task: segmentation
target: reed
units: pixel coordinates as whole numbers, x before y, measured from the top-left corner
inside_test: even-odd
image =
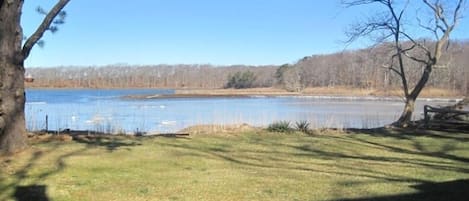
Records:
[[[289,121],[278,121],[274,122],[267,127],[267,130],[271,132],[285,133],[289,133],[293,131],[293,129],[291,127],[291,122]]]

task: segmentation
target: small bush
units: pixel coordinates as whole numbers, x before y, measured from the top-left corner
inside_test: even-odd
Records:
[[[310,123],[307,123],[309,122],[302,120],[304,121],[299,121],[295,123],[295,127],[297,130],[306,134],[310,133]]]
[[[233,88],[237,89],[250,88],[254,87],[254,83],[256,79],[256,77],[254,73],[250,71],[246,71],[242,72],[238,71],[240,72],[237,72],[233,75],[229,75],[228,79],[228,83],[225,86],[225,88]]]
[[[291,132],[292,130],[292,128],[290,126],[290,122],[288,121],[278,121],[273,123],[268,126],[267,130],[271,132],[277,132],[284,133]]]

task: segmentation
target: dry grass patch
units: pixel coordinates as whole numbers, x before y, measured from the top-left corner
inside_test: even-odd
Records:
[[[179,89],[175,91],[176,95],[211,96],[230,95],[236,96],[251,95],[280,96],[291,96],[314,95],[346,96],[371,96],[394,97],[403,97],[403,93],[402,90],[398,89],[383,90],[371,88],[365,89],[355,88],[344,86],[337,86],[333,87],[309,87],[300,92],[289,92],[284,89],[278,88],[259,88],[237,89]],[[443,89],[425,87],[421,93],[421,97],[434,98],[452,98],[461,96],[460,92]]]
[[[178,95],[295,95],[299,93],[289,92],[285,91],[287,90],[276,88],[249,88],[245,89],[181,89],[175,90],[175,94]]]
[[[45,142],[60,141],[67,142],[72,141],[72,136],[64,134],[59,134],[41,133],[32,133],[28,134],[28,140],[29,142],[34,144],[37,143]]]
[[[179,133],[187,133],[191,135],[201,135],[199,134],[206,135],[237,135],[248,132],[252,132],[261,131],[261,129],[259,128],[254,127],[247,124],[235,124],[231,125],[197,125],[186,128],[178,132]]]

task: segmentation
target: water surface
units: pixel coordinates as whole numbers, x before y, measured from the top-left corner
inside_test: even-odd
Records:
[[[128,133],[142,131],[154,133],[175,132],[186,127],[199,124],[235,124],[246,123],[256,126],[266,126],[275,121],[285,120],[293,122],[303,120],[310,122],[313,127],[349,127],[368,128],[381,126],[390,123],[398,117],[403,107],[403,102],[398,99],[357,98],[317,97],[267,97],[261,96],[228,98],[230,97],[202,98],[128,99],[121,98],[128,95],[159,94],[173,94],[175,90],[135,89],[27,89],[26,115],[27,127],[31,130],[41,130],[46,128],[46,115],[48,119],[48,130],[55,130],[69,129],[121,133]],[[420,118],[423,105],[447,105],[452,103],[445,100],[425,100],[417,101],[417,110],[413,118]]]

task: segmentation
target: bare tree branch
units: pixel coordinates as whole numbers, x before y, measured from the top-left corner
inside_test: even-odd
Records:
[[[388,65],[390,66],[385,65],[381,66],[384,68],[392,71],[398,75],[401,76],[401,74],[397,69],[393,68],[393,65]]]
[[[49,13],[48,12],[46,16],[40,25],[37,29],[33,34],[32,36],[27,39],[22,49],[22,53],[25,60],[29,55],[32,49],[42,37],[46,31],[50,29],[52,24],[53,24],[55,18],[60,14],[62,10],[67,4],[70,0],[59,0]]]
[[[404,0],[400,1],[394,0],[356,0],[354,1],[345,1],[347,6],[353,6],[369,4],[380,3],[385,10],[382,14],[387,14],[389,18],[376,19],[361,24],[356,31],[354,35],[349,35],[354,40],[362,36],[366,36],[371,34],[380,33],[385,36],[389,36],[393,38],[393,52],[390,63],[389,70],[397,74],[400,78],[405,96],[406,103],[404,111],[398,121],[398,125],[405,125],[411,120],[414,107],[415,101],[429,79],[433,67],[437,64],[441,57],[444,46],[449,44],[449,40],[450,34],[457,24],[461,16],[460,10],[466,0],[458,0],[455,6],[449,2],[437,0],[421,0],[427,9],[431,10],[433,15],[426,25],[422,23],[421,19],[417,17],[419,27],[433,34],[435,38],[431,43],[433,47],[414,39],[405,28],[407,20],[411,20],[410,16],[406,19],[405,13],[410,8],[408,7],[410,0]],[[415,63],[424,65],[424,70],[421,76],[415,81],[408,82],[406,72],[408,72],[409,64]],[[411,89],[410,85],[415,85]]]
[[[405,52],[404,55],[408,58],[420,63],[425,64],[429,63],[428,62],[427,60],[420,59],[417,57],[411,55],[407,52]]]
[[[437,39],[439,38],[438,31],[433,27],[428,26],[423,24],[420,18],[418,17],[416,17],[416,19],[420,27],[426,30],[427,30],[432,33],[435,38]]]
[[[365,5],[373,3],[380,3],[384,4],[388,1],[386,0],[352,0],[354,1],[346,0],[342,0],[341,3],[347,7],[350,7],[362,5]]]
[[[458,21],[458,19],[461,19],[461,13],[460,13],[462,6],[465,2],[465,0],[459,0],[459,1],[455,9],[453,16],[453,23],[459,22]]]
[[[425,53],[429,60],[432,56],[430,50],[426,47],[420,43],[414,40],[411,36],[404,32],[401,32],[402,36],[403,35],[410,41],[415,45],[422,49]]]

